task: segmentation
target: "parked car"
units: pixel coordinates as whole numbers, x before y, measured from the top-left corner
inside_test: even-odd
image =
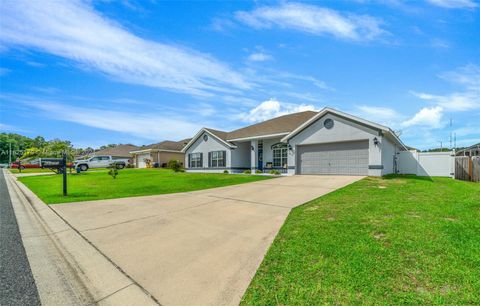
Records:
[[[130,160],[127,158],[118,158],[106,155],[100,156],[95,156],[88,159],[80,160],[74,160],[74,168],[80,168],[81,171],[86,171],[91,168],[104,168],[109,166],[115,162],[118,169],[122,169],[126,167],[126,165],[130,163]]]
[[[31,160],[23,162],[22,161],[18,162],[13,162],[10,166],[10,168],[17,169],[21,169],[21,170],[29,168],[41,168],[40,159],[33,159],[35,160]]]
[[[1,163],[0,166],[0,168],[8,168],[9,164],[7,163]]]

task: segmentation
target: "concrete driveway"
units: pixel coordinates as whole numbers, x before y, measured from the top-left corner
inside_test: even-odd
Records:
[[[356,176],[292,176],[245,184],[185,193],[106,200],[56,205],[51,206],[85,237],[163,305],[233,305],[238,304],[275,236],[292,208],[363,178]]]

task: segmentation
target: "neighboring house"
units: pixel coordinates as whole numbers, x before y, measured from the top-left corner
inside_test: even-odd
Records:
[[[460,150],[456,151],[456,156],[480,156],[480,143],[478,143],[476,144],[471,146]]]
[[[128,144],[121,144],[114,147],[109,147],[104,149],[98,150],[96,150],[92,152],[85,152],[88,153],[81,156],[76,157],[76,159],[82,159],[98,155],[109,155],[113,157],[121,158],[125,158],[132,159],[132,155],[130,152],[138,149],[139,147],[134,145]],[[133,161],[129,162],[133,164]]]
[[[366,175],[379,176],[397,172],[397,152],[408,149],[390,128],[329,108],[325,108],[319,112],[308,111],[282,116],[230,132],[219,131],[207,128],[202,128],[182,150],[186,153],[185,162],[187,171],[214,172],[228,171],[239,172],[246,170],[267,172],[275,168],[283,173],[296,174]]]
[[[179,160],[183,164],[184,158],[185,160],[184,154],[182,151],[183,147],[191,140],[189,139],[185,139],[180,141],[163,141],[159,143],[149,145],[138,148],[135,150],[130,152],[133,156],[135,167],[140,168],[146,168],[149,163],[153,166],[158,163],[158,167],[166,167],[170,160]]]

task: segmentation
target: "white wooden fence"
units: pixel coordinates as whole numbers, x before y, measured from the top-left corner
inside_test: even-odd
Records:
[[[398,173],[403,174],[415,174],[419,176],[443,176],[454,177],[455,165],[455,155],[453,151],[449,152],[418,152],[402,151],[398,153],[397,165]]]

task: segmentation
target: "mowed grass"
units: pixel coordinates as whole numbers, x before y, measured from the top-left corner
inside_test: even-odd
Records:
[[[421,304],[480,305],[480,184],[443,178],[390,177],[386,178],[367,178],[295,209],[291,212],[272,245],[243,298],[242,305],[309,305],[332,304]]]
[[[63,197],[62,192],[62,175],[19,177],[18,179],[29,188],[47,204],[118,198],[127,197],[162,194],[191,191],[224,186],[251,182],[268,179],[272,177],[249,175],[221,174],[191,173],[176,173],[168,169],[125,169],[119,171],[117,178],[113,179],[106,171],[89,171],[78,174],[68,174],[68,196]]]

